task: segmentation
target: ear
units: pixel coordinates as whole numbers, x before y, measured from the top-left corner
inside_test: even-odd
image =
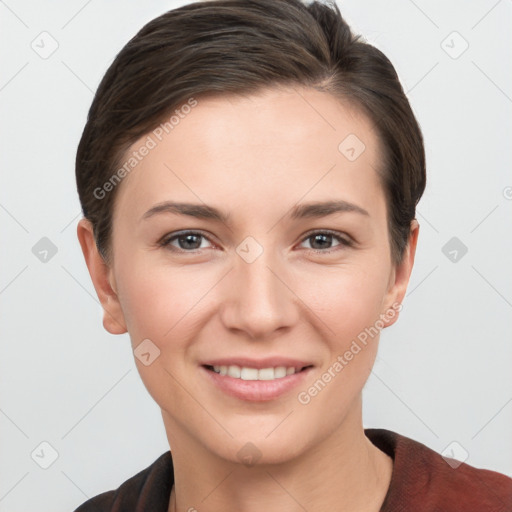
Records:
[[[113,269],[106,264],[98,250],[96,245],[92,223],[87,219],[83,218],[78,222],[77,229],[77,234],[92,281],[101,304],[103,308],[103,325],[106,330],[112,334],[122,334],[127,332],[125,320],[117,294],[114,276]]]
[[[413,268],[419,231],[419,224],[415,218],[411,223],[411,227],[407,246],[404,252],[402,260],[400,264],[396,265],[391,273],[389,284],[388,291],[383,301],[383,309],[381,312],[381,318],[385,328],[395,323],[399,316],[398,312],[402,310],[402,302],[405,296],[411,273]]]

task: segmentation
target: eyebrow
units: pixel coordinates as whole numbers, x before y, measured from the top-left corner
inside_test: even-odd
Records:
[[[232,215],[223,212],[216,208],[205,204],[165,201],[154,206],[144,213],[140,220],[145,220],[155,215],[163,213],[169,213],[189,216],[201,219],[212,220],[224,223],[229,224]],[[357,205],[344,200],[331,200],[333,201],[313,202],[297,205],[292,208],[289,217],[294,220],[305,218],[319,218],[337,213],[348,212],[353,212],[368,216],[368,211]]]

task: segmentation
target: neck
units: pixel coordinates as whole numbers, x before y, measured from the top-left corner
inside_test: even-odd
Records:
[[[269,512],[318,512],[327,510],[373,512],[379,512],[390,484],[393,465],[392,459],[373,445],[365,435],[359,414],[359,421],[350,421],[350,416],[327,438],[307,451],[284,463],[246,466],[217,458],[183,437],[173,436],[171,441],[174,468],[175,484],[172,488],[169,505],[169,512],[181,512],[199,510],[206,512],[235,509],[241,512],[255,512],[263,509]],[[172,431],[176,432],[175,424]]]

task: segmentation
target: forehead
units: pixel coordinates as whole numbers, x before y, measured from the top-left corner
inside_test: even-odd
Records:
[[[117,201],[120,209],[128,205],[140,216],[157,201],[171,200],[216,203],[225,210],[252,205],[256,212],[281,204],[292,206],[302,199],[308,200],[350,197],[369,204],[381,188],[377,172],[380,160],[379,142],[370,120],[355,107],[327,93],[305,88],[271,88],[252,95],[197,97],[193,107],[175,110],[160,126],[140,139],[127,151],[126,158],[144,145],[151,147],[123,180]]]
[[[257,93],[248,95],[213,95],[197,98],[197,106],[179,120],[175,118],[179,123],[163,136],[176,142],[184,141],[193,133],[195,145],[203,152],[220,156],[220,152],[229,144],[232,154],[240,147],[241,152],[257,146],[272,150],[274,158],[281,154],[291,157],[291,152],[310,153],[314,161],[322,161],[322,152],[315,149],[322,138],[321,148],[326,150],[331,157],[338,157],[340,150],[339,144],[350,134],[353,141],[358,140],[367,147],[366,160],[370,161],[376,145],[376,141],[372,123],[355,104],[339,99],[328,93],[309,88],[280,86],[261,90]],[[164,121],[155,131],[165,129],[166,125]],[[303,144],[311,138],[312,144]]]

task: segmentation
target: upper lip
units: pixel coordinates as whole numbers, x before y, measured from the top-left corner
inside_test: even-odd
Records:
[[[201,363],[205,366],[229,366],[236,365],[242,367],[247,367],[259,369],[275,367],[293,367],[299,370],[307,366],[312,366],[312,362],[298,360],[293,358],[274,356],[276,357],[269,357],[261,359],[253,359],[246,357],[236,357],[212,359]]]

